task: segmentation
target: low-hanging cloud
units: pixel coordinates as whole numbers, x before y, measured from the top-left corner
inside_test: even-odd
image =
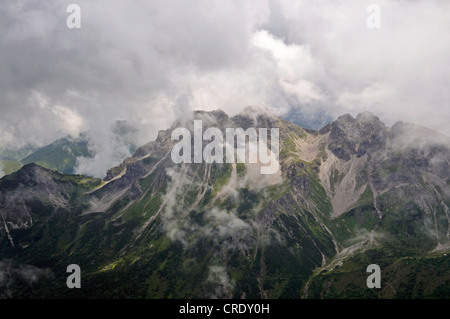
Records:
[[[0,299],[9,298],[13,298],[15,293],[15,289],[18,289],[15,286],[17,280],[25,281],[30,286],[36,283],[43,278],[52,278],[54,275],[49,268],[39,268],[32,265],[23,264],[19,264],[10,259],[7,259],[0,261]]]
[[[175,118],[184,116],[194,109],[222,109],[233,116],[248,105],[260,105],[269,108],[276,114],[283,114],[293,107],[313,115],[318,109],[333,117],[349,112],[354,115],[365,110],[372,111],[390,125],[399,120],[415,122],[450,135],[448,124],[450,95],[447,85],[450,81],[450,38],[446,36],[450,27],[450,2],[442,0],[426,1],[375,1],[380,6],[381,29],[370,29],[366,26],[367,6],[374,1],[358,1],[251,0],[236,2],[218,0],[170,1],[135,1],[131,4],[118,1],[75,1],[81,7],[81,29],[66,28],[66,3],[57,1],[7,0],[0,7],[0,63],[1,75],[0,96],[0,151],[29,144],[44,145],[69,134],[76,135],[83,131],[107,132],[116,119],[127,120],[141,130],[140,142],[145,143],[155,138],[158,130],[168,128]],[[87,173],[105,171],[117,161],[107,158],[121,145],[110,144],[108,133],[91,135],[92,144],[101,155],[97,156],[98,164],[79,159],[80,171]]]
[[[191,212],[186,206],[184,202],[187,190],[193,187],[200,189],[203,187],[210,187],[195,180],[195,178],[189,175],[188,170],[185,168],[180,170],[168,169],[167,173],[173,181],[164,197],[165,206],[161,216],[162,224],[165,231],[169,238],[187,245],[188,241],[188,237],[195,233],[201,234],[208,237],[212,240],[221,239],[231,236],[236,236],[238,232],[249,229],[250,225],[238,217],[234,212],[230,212],[214,207],[208,208],[203,213],[203,219],[208,221],[204,227],[196,223],[193,223],[190,218]],[[211,224],[218,225],[213,230],[210,226]],[[191,209],[197,209],[196,205]]]
[[[233,289],[235,284],[233,280],[231,280],[225,268],[225,267],[217,265],[213,265],[209,267],[207,282],[215,286],[212,294],[211,298],[215,299],[216,298],[224,298],[228,297],[231,298]]]

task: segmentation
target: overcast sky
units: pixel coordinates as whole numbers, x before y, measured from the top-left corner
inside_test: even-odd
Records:
[[[155,138],[157,130],[167,128],[175,118],[196,109],[222,109],[232,116],[250,104],[268,107],[280,115],[291,107],[298,107],[309,113],[321,109],[333,117],[346,113],[354,115],[362,111],[372,111],[389,125],[399,120],[415,122],[450,135],[450,0],[381,1],[343,0],[316,1],[286,0],[269,1],[261,0],[212,0],[116,1],[108,0],[64,1],[0,0],[0,150],[22,146],[27,143],[44,145],[68,134],[76,135],[81,131],[91,130],[95,145],[101,145],[113,121],[120,119],[128,120],[141,129],[140,140],[142,144]],[[65,23],[69,14],[65,11],[71,2],[81,7],[81,29],[69,29]],[[366,21],[370,15],[366,9],[370,3],[379,4],[381,28],[368,28]]]

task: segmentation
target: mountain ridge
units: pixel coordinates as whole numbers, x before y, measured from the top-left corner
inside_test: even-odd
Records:
[[[344,115],[320,130],[305,130],[287,121],[249,109],[233,118],[221,111],[194,112],[192,118],[175,122],[169,129],[160,131],[156,140],[138,148],[132,156],[108,172],[104,181],[73,175],[62,175],[31,166],[0,180],[0,205],[12,205],[24,189],[32,190],[34,186],[20,181],[34,169],[48,177],[40,188],[44,193],[30,192],[34,204],[30,206],[24,199],[21,205],[29,208],[28,215],[19,215],[18,220],[42,220],[32,225],[18,222],[2,212],[0,251],[3,256],[31,265],[48,267],[54,271],[75,260],[90,273],[86,279],[91,287],[83,292],[69,292],[61,287],[56,290],[57,296],[106,297],[130,296],[157,298],[185,297],[258,298],[345,297],[346,287],[355,286],[353,296],[390,298],[403,295],[413,297],[443,295],[450,283],[449,260],[445,253],[450,247],[450,188],[448,179],[450,154],[448,140],[430,131],[417,129],[419,138],[426,131],[426,144],[406,143],[413,136],[410,124],[398,123],[389,128],[370,112],[356,116]],[[170,134],[176,127],[190,123],[194,119],[202,119],[207,127],[280,127],[280,172],[272,176],[262,176],[256,166],[247,164],[174,164],[169,158],[172,145]],[[372,256],[387,269],[395,262],[406,270],[405,257],[426,260],[426,265],[417,272],[417,281],[389,276],[398,293],[394,295],[388,287],[376,292],[365,287],[364,273],[368,256]],[[421,273],[440,270],[441,275],[424,280]],[[21,246],[35,245],[40,257]],[[48,225],[56,226],[50,236],[45,230]],[[429,293],[416,291],[421,284]],[[441,267],[428,262],[433,258]],[[51,200],[49,193],[60,194]],[[112,288],[112,281],[121,284]],[[17,244],[11,248],[11,239]],[[108,286],[113,292],[104,292]],[[39,293],[48,293],[43,287]],[[33,238],[40,238],[34,245]]]

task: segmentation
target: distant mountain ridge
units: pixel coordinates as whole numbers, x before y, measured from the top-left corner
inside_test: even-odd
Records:
[[[83,176],[62,174],[31,164],[0,180],[0,269],[2,259],[34,269],[40,285],[24,280],[19,273],[11,274],[6,297],[163,298],[448,298],[450,290],[450,138],[419,126],[400,122],[388,128],[377,116],[367,112],[356,116],[344,115],[319,130],[305,130],[292,123],[254,109],[248,109],[233,118],[221,111],[195,111],[191,118],[177,121],[167,130],[160,131],[156,140],[140,147],[120,165],[111,169],[104,181]],[[180,126],[192,129],[192,119],[201,119],[206,127],[217,127],[223,130],[229,127],[276,127],[280,129],[280,171],[273,175],[260,175],[257,164],[176,164],[171,161],[171,131]],[[83,290],[70,290],[65,287],[65,266],[77,263],[83,271]],[[383,280],[381,289],[368,289],[366,267],[374,263],[381,266]]]
[[[6,150],[0,154],[0,170],[7,175],[16,171],[24,165],[32,163],[38,164],[45,168],[69,174],[74,174],[76,170],[77,160],[79,157],[88,158],[93,158],[95,153],[90,146],[90,132],[83,132],[78,137],[68,136],[59,139],[43,147],[39,147],[27,146],[18,150]],[[134,141],[130,135],[135,133],[135,129],[126,121],[122,120],[118,120],[112,125],[111,130],[113,136],[127,146],[132,154],[137,148]]]

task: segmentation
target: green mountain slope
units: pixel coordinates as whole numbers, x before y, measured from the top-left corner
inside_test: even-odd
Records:
[[[0,170],[6,175],[10,174],[19,170],[22,166],[22,164],[18,161],[0,161]]]
[[[86,157],[90,157],[92,156],[88,148],[88,140],[86,135],[82,135],[78,138],[66,137],[58,140],[46,146],[39,149],[33,153],[21,160],[21,163],[25,164],[36,163],[46,168],[70,174],[74,173],[74,169],[76,164],[76,158],[80,156]]]

